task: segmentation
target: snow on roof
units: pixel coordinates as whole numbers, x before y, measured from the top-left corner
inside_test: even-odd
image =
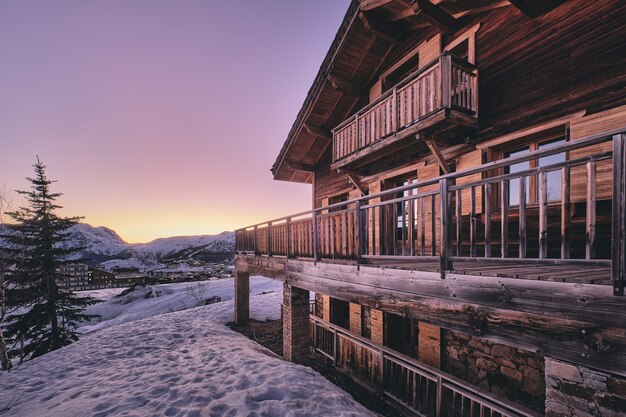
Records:
[[[115,316],[119,322],[108,326],[94,327],[76,343],[25,363],[0,377],[0,404],[6,406],[15,397],[15,403],[3,416],[159,415],[182,416],[374,416],[344,392],[311,369],[284,361],[268,350],[222,325],[233,318],[232,300],[201,307],[169,313],[167,304],[186,299],[189,295],[183,284],[153,287],[163,290],[161,296],[147,299],[141,297],[128,301],[126,310],[120,307]],[[251,317],[259,319],[280,316],[281,283],[260,277],[251,277],[251,290]],[[207,282],[207,294],[232,298],[232,279]],[[140,308],[146,311],[141,319]],[[115,318],[104,318],[103,323]]]

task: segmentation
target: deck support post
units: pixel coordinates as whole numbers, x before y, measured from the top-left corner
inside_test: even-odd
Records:
[[[440,267],[441,278],[445,279],[445,271],[451,269],[451,264],[449,257],[451,237],[451,213],[449,200],[448,183],[447,177],[440,180],[440,240],[439,245]]]
[[[234,292],[235,296],[234,304],[235,308],[235,323],[240,326],[248,324],[249,318],[249,272],[244,272],[236,271],[234,284],[235,286]]]
[[[623,296],[626,279],[626,192],[626,134],[618,134],[613,137],[613,188],[612,211],[612,276],[614,291],[614,295]]]
[[[285,283],[283,287],[282,325],[283,327],[283,356],[285,360],[296,363],[302,364],[308,362],[309,356],[309,291]]]

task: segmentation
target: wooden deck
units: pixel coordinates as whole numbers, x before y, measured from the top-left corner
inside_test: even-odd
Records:
[[[459,261],[453,262],[451,269],[445,270],[446,274],[456,274],[493,277],[538,280],[543,281],[611,285],[611,267],[600,265],[537,265],[506,261]],[[367,263],[368,266],[441,273],[439,261],[418,261],[389,259],[381,260],[376,259]],[[325,259],[318,261],[323,263],[357,265],[356,261],[352,260],[332,259]],[[312,258],[304,259],[299,260],[308,260],[312,262]]]

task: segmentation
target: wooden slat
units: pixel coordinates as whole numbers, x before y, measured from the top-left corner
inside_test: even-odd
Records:
[[[561,171],[561,259],[568,259],[570,256],[570,227],[571,229],[570,220],[571,211],[570,196],[570,167],[563,167]]]
[[[612,213],[612,271],[611,270],[614,291],[614,295],[624,296],[624,286],[626,279],[626,171],[626,135],[622,134],[613,136],[613,169],[614,177],[613,190]]]
[[[472,186],[470,190],[470,257],[476,257],[476,235],[477,231],[476,229],[477,225],[476,212],[476,190],[475,192],[476,187]]]
[[[462,247],[462,199],[461,190],[457,190],[455,194],[455,205],[456,211],[455,209],[456,221],[456,255],[461,257]]]
[[[501,217],[500,215],[501,223],[501,257],[506,259],[508,250],[508,217],[509,195],[509,180],[503,180],[500,185],[500,192],[501,196],[500,200],[501,210]]]
[[[491,257],[491,215],[492,189],[491,191],[492,185],[488,182],[484,187],[485,203],[484,218],[485,242],[484,247],[485,257]]]
[[[548,227],[547,206],[548,200],[547,177],[547,172],[540,172],[539,175],[539,258],[543,259],[547,258],[548,244]]]
[[[586,213],[586,246],[585,255],[586,259],[590,259],[594,258],[595,254],[596,226],[596,167],[595,162],[589,162],[586,164],[587,176],[587,190]]]
[[[527,242],[526,210],[526,189],[527,177],[525,176],[521,176],[519,182],[520,180],[519,189],[519,250],[518,252],[519,258],[526,258]]]

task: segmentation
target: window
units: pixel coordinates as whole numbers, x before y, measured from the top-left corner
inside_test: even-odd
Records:
[[[406,240],[409,228],[411,227],[409,215],[409,204],[407,200],[395,204],[396,234],[396,240]],[[396,180],[390,185],[393,187],[399,187],[411,184],[417,182],[417,179],[415,175],[411,175],[401,179]],[[398,198],[407,197],[416,191],[413,190],[405,190],[405,191],[396,193],[394,198]],[[414,214],[413,219],[417,218]],[[414,210],[416,209],[416,205],[414,205]]]
[[[384,345],[408,356],[417,357],[418,349],[418,322],[395,314],[384,312]]]
[[[404,62],[399,65],[383,78],[383,82],[382,89],[383,93],[393,88],[394,86],[419,68],[419,56],[417,53],[413,56],[412,56]]]
[[[566,131],[564,126],[558,126],[527,139],[523,144],[519,144],[503,151],[501,156],[506,158],[526,155],[530,152],[565,143],[567,139]],[[505,173],[514,173],[523,171],[532,168],[543,167],[565,161],[567,156],[563,153],[557,154],[511,165],[505,169]],[[548,202],[555,201],[560,201],[561,195],[561,171],[552,171],[547,173]],[[531,204],[537,204],[539,200],[539,175],[532,175],[527,177],[526,181],[526,203]],[[520,202],[520,179],[511,179],[509,182],[509,206],[517,206]]]
[[[347,330],[351,329],[350,328],[349,303],[345,301],[337,299],[330,297],[330,319],[331,323],[335,324]]]
[[[348,200],[348,193],[343,193],[338,195],[329,198],[329,203],[327,204],[331,205],[343,202]],[[330,212],[335,212],[347,209],[347,205],[342,205],[337,207],[329,209]]]

